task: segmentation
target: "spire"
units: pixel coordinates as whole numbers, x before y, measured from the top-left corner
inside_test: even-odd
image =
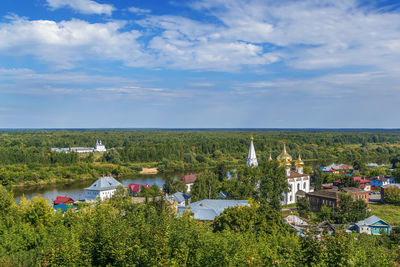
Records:
[[[258,162],[257,160],[255,151],[253,141],[253,137],[252,135],[250,139],[251,141],[249,151],[248,157],[247,160],[246,166],[256,167],[258,166]]]
[[[304,166],[304,162],[302,161],[300,153],[299,154],[298,158],[295,163],[295,164],[297,167],[302,166]]]

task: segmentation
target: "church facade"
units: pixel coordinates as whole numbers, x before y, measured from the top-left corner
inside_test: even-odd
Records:
[[[304,163],[299,154],[298,159],[293,162],[292,156],[288,152],[287,154],[286,145],[284,145],[282,153],[277,157],[277,159],[280,165],[285,168],[286,177],[289,188],[289,190],[287,193],[283,193],[283,199],[281,203],[284,205],[296,203],[298,198],[305,197],[305,194],[310,192],[310,174],[304,174],[303,167],[304,169]],[[251,138],[249,153],[246,165],[252,167],[257,167],[258,165],[254,148],[253,138]],[[269,160],[272,160],[272,157],[270,156]]]

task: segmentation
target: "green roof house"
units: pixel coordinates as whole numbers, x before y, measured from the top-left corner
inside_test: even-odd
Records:
[[[387,223],[378,217],[374,215],[364,220],[360,221],[356,223],[355,227],[358,233],[366,233],[372,235],[379,235],[383,233],[389,234],[391,230],[391,226]]]

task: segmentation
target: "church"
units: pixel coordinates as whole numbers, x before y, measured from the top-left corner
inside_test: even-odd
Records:
[[[310,192],[310,175],[303,172],[304,163],[300,155],[296,161],[294,161],[294,167],[292,157],[286,150],[286,145],[284,144],[283,150],[281,154],[277,158],[279,164],[285,168],[286,177],[289,187],[289,192],[283,194],[284,196],[282,203],[284,205],[296,203],[298,197],[305,197],[306,193]],[[257,167],[258,163],[254,147],[253,141],[253,137],[251,137],[251,140],[248,157],[246,164],[246,166],[253,167]],[[269,160],[272,160],[272,157],[270,156]]]

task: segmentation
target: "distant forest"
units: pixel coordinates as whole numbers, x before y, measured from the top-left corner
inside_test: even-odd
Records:
[[[307,165],[312,167],[329,164],[333,162],[352,164],[356,161],[364,163],[372,162],[389,164],[396,161],[400,153],[400,130],[394,130],[135,130],[109,129],[106,130],[0,130],[0,178],[3,184],[18,183],[28,180],[44,180],[56,177],[62,179],[89,176],[95,176],[100,173],[109,172],[117,175],[132,174],[144,167],[158,167],[161,172],[188,171],[195,169],[210,168],[216,167],[221,162],[228,166],[240,166],[245,164],[250,141],[250,135],[254,136],[254,144],[259,162],[268,159],[270,152],[274,159],[281,151],[285,142],[289,153],[295,158],[300,154]],[[59,153],[49,151],[53,147],[67,147],[86,146],[93,147],[97,139],[101,139],[109,150],[104,155],[80,155],[73,153]]]

